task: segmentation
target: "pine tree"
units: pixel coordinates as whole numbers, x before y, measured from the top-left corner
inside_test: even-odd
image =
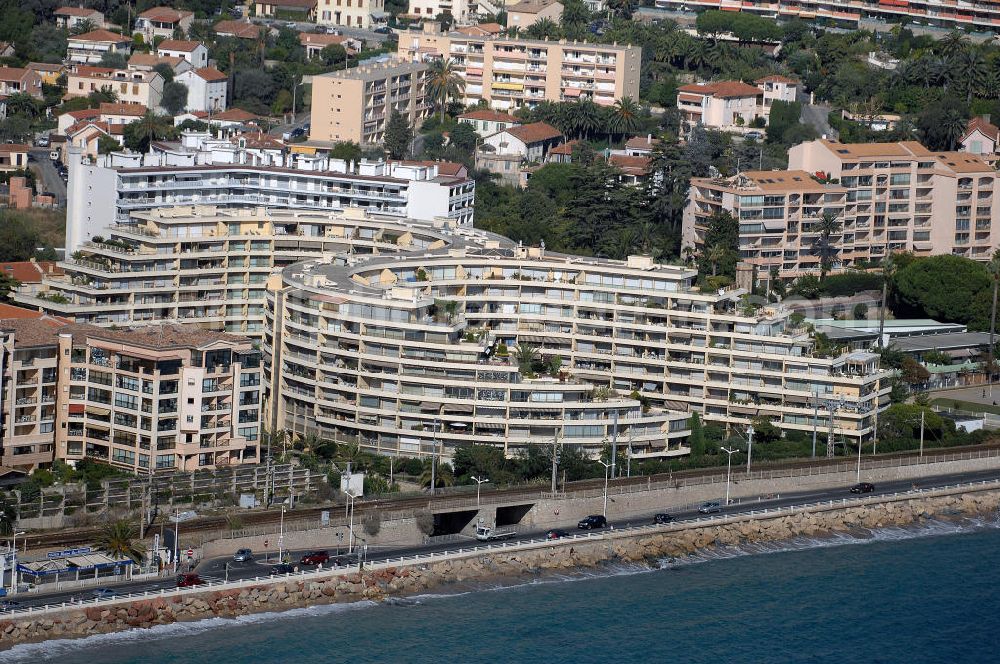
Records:
[[[408,154],[410,143],[413,137],[412,129],[407,122],[398,111],[394,109],[391,113],[386,129],[384,139],[384,147],[392,159],[402,159]]]

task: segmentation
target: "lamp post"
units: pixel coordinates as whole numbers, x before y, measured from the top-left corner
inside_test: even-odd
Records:
[[[348,545],[348,554],[352,553],[354,536],[353,529],[353,519],[355,499],[356,498],[352,492],[348,491],[346,494],[349,501],[349,509],[350,517],[349,522]]]
[[[747,432],[748,438],[748,447],[747,470],[747,474],[749,477],[751,469],[751,465],[752,445],[753,441],[754,429],[752,425],[750,425]]]
[[[728,507],[730,498],[730,487],[731,469],[731,465],[732,455],[739,450],[734,449],[730,449],[724,447],[720,450],[728,454],[728,466],[727,473],[726,494],[725,503]]]
[[[178,570],[179,544],[179,510],[175,507],[175,518],[174,539],[173,572],[176,574]]]
[[[293,93],[292,116],[292,125],[296,124],[296,107],[297,89],[303,85],[305,81],[300,81],[300,82],[293,84]]]
[[[481,485],[490,481],[488,478],[482,478],[474,476],[470,478],[477,483],[477,509],[480,504],[480,499]]]
[[[17,590],[17,558],[16,537],[20,535],[24,535],[26,531],[17,531],[15,530],[12,536],[11,576],[11,583],[10,590],[11,594],[16,594]]]
[[[433,440],[432,438],[431,479],[430,494],[435,495],[436,477],[436,466],[437,460],[436,456],[437,452],[437,440],[438,420],[435,418],[433,422]]]
[[[858,444],[858,452],[856,481],[860,484],[861,478],[861,467],[862,445],[862,441],[859,437]]]
[[[283,562],[283,522],[285,511],[285,507],[283,504],[281,507],[278,544],[279,549],[278,554],[278,562],[279,564]]]
[[[604,500],[603,503],[603,515],[606,519],[607,510],[608,496],[608,489],[609,471],[612,466],[612,463],[607,463],[603,461],[598,460],[605,468]]]

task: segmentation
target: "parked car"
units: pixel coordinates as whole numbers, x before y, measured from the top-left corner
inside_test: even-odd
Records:
[[[560,529],[551,529],[545,535],[546,539],[551,540],[559,539],[570,535],[567,531]]]
[[[305,135],[305,129],[301,127],[297,127],[290,132],[291,138],[297,138],[301,137]]]
[[[97,599],[109,599],[114,597],[118,594],[115,590],[108,588],[99,588],[92,591],[93,597]]]
[[[241,548],[234,554],[233,559],[236,562],[251,562],[254,560],[252,550],[248,548]]]
[[[875,486],[871,483],[866,482],[862,482],[855,485],[849,490],[853,494],[861,494],[874,492]]]
[[[578,522],[578,528],[588,530],[596,528],[603,528],[607,526],[607,519],[602,515],[590,515]]]
[[[207,582],[196,573],[185,573],[177,576],[176,585],[178,588],[191,587],[204,584]]]
[[[278,564],[272,565],[269,571],[270,575],[285,574],[291,573],[295,571],[295,569],[293,565],[286,563],[280,563]]]
[[[314,551],[312,552],[308,552],[300,559],[300,564],[305,565],[318,565],[326,563],[331,559],[327,551]]]
[[[344,555],[338,555],[330,558],[330,562],[331,566],[350,566],[358,563],[358,554],[346,554]]]
[[[749,131],[744,134],[745,139],[759,140],[763,137],[762,133],[758,131]]]
[[[676,520],[674,516],[670,514],[666,513],[659,513],[654,515],[654,524],[665,524],[674,522]]]
[[[717,502],[705,502],[699,507],[698,511],[702,514],[706,514],[717,513],[721,511],[721,505]]]
[[[380,34],[392,34],[392,29],[387,26],[380,26],[375,28],[374,28],[373,32]]]
[[[325,29],[326,34],[339,36],[341,33],[341,31],[331,26],[327,26]]]
[[[50,139],[46,134],[37,138],[36,143],[37,147],[48,147],[50,144]]]

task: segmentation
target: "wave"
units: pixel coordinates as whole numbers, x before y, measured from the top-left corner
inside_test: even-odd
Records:
[[[79,654],[80,649],[114,645],[126,645],[134,642],[187,637],[219,628],[238,627],[281,620],[296,620],[306,617],[324,616],[376,606],[379,603],[369,600],[360,600],[352,603],[330,604],[289,609],[284,611],[266,612],[229,618],[216,617],[190,622],[180,622],[167,625],[158,625],[147,629],[135,628],[119,632],[95,635],[82,638],[56,639],[37,643],[17,645],[3,653],[3,664],[16,664],[52,660],[65,656]]]
[[[814,537],[797,537],[786,540],[735,545],[713,546],[685,556],[659,559],[654,565],[639,563],[609,563],[596,568],[581,568],[560,572],[548,572],[529,580],[512,580],[508,582],[472,582],[447,592],[428,593],[390,598],[384,603],[394,607],[407,608],[482,592],[506,592],[544,585],[578,582],[602,578],[650,573],[687,566],[750,556],[802,551],[813,549],[909,540],[930,537],[956,535],[1000,528],[1000,515],[992,519],[972,518],[951,521],[929,520],[918,525],[865,529]],[[324,616],[379,606],[380,602],[361,600],[353,603],[329,604],[227,618],[210,618],[198,621],[156,626],[148,629],[135,629],[74,639],[61,639],[32,644],[17,645],[4,653],[3,664],[17,664],[50,660],[70,655],[78,655],[82,649],[129,644],[138,641],[160,640],[192,635],[214,630],[285,620],[297,620],[305,617]]]

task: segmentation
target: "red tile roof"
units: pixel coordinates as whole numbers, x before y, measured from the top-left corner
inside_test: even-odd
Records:
[[[317,0],[257,0],[257,4],[279,8],[313,9],[317,4]]]
[[[23,68],[5,67],[0,67],[0,81],[13,81],[20,82],[31,70]]]
[[[186,52],[193,52],[201,43],[197,41],[187,40],[179,40],[170,39],[162,41],[157,47],[157,50],[164,50]]]
[[[239,38],[257,39],[261,33],[261,27],[246,21],[238,20],[223,20],[214,25],[213,30],[218,34],[230,34]]]
[[[626,148],[634,149],[651,150],[662,141],[659,139],[648,136],[635,136],[627,140],[625,144]]]
[[[481,23],[477,25],[461,27],[456,29],[456,32],[463,34],[472,36],[495,35],[503,32],[504,27],[498,23],[493,22],[489,23]]]
[[[644,156],[631,156],[625,155],[613,154],[608,158],[609,163],[617,167],[627,174],[640,176],[648,174],[651,158]]]
[[[553,148],[549,151],[549,155],[565,155],[572,156],[573,148],[582,141],[575,139],[559,145]]]
[[[99,107],[99,113],[102,115],[119,115],[137,117],[144,116],[148,109],[145,105],[137,104],[113,103],[101,103]]]
[[[90,118],[98,118],[101,113],[99,109],[82,109],[80,110],[67,112],[63,115],[68,115],[78,121]]]
[[[23,144],[0,144],[0,152],[7,153],[25,153],[30,151],[30,146]]]
[[[197,68],[195,72],[199,77],[208,82],[227,80],[227,75],[216,69],[211,67]]]
[[[506,132],[527,144],[535,143],[560,138],[562,135],[559,130],[544,122],[539,122],[506,129]]]
[[[105,29],[99,29],[78,35],[69,37],[70,41],[107,42],[115,43],[126,42],[132,42],[129,37],[109,31]]]
[[[15,279],[23,284],[28,283],[40,283],[44,274],[63,275],[65,271],[54,261],[17,261],[0,263],[0,272]],[[7,318],[4,314],[0,312],[0,318]],[[11,306],[1,304],[0,306]],[[11,307],[18,310],[18,307]]]
[[[969,121],[966,131],[962,137],[963,141],[968,138],[971,134],[977,130],[995,142],[1000,141],[1000,129],[982,117],[975,117]]]
[[[801,82],[796,79],[781,75],[770,75],[757,79],[755,83],[772,82],[791,84],[798,84]]]
[[[97,9],[88,9],[80,7],[62,7],[55,10],[53,14],[57,16],[69,16],[88,17],[96,13],[100,13]]]
[[[212,118],[214,120],[240,122],[244,122],[261,119],[259,116],[239,108],[234,108],[214,115]]]
[[[167,7],[154,7],[140,14],[138,18],[143,18],[154,21],[165,23],[176,23],[189,16],[193,16],[193,12],[180,11]]]
[[[458,116],[459,119],[466,119],[497,122],[518,123],[521,121],[511,115],[498,111],[486,109],[482,109],[464,113]]]
[[[761,94],[760,88],[738,81],[723,81],[704,84],[693,84],[681,86],[678,90],[683,93],[688,93],[704,95],[719,98],[729,98],[754,97]]]

